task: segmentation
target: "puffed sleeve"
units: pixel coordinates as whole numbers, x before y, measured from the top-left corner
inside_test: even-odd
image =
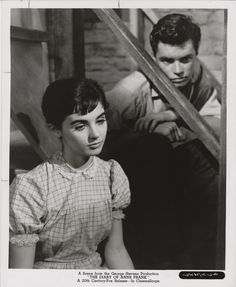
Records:
[[[127,207],[130,203],[130,190],[129,183],[128,179],[123,170],[118,162],[114,160],[110,160],[111,166],[111,172],[110,170],[111,178],[111,184],[112,204],[112,215],[114,219],[123,219],[124,217],[123,209]]]
[[[45,195],[39,183],[32,177],[27,174],[20,174],[15,178],[10,187],[10,242],[15,245],[22,246],[28,246],[36,243],[39,239],[38,233],[42,230],[44,224],[42,219],[45,213]]]

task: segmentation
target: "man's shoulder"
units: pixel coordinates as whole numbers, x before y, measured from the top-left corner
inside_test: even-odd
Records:
[[[195,76],[194,87],[193,92],[191,98],[191,102],[197,110],[200,110],[205,104],[214,94],[215,93],[217,94],[218,92],[214,82],[210,76],[209,75],[206,69],[208,69],[201,63],[199,63],[199,68],[197,72],[195,70]]]
[[[119,91],[124,91],[128,93],[129,95],[138,90],[145,88],[149,88],[150,85],[146,77],[142,72],[138,71],[135,71],[130,74],[122,79],[115,85],[113,89],[107,92],[108,93],[106,94],[113,93],[118,90]]]
[[[208,73],[207,68],[202,62],[198,61],[200,62],[196,65],[196,68],[194,72],[195,82],[201,88],[209,88],[216,89],[215,83],[214,82],[210,76],[209,75],[209,71]]]

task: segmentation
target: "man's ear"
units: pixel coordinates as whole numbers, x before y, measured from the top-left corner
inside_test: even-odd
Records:
[[[57,138],[61,139],[62,137],[62,135],[61,130],[52,124],[47,124],[48,128],[52,131]]]

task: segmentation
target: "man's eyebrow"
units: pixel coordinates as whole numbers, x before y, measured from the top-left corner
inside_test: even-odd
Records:
[[[72,126],[79,123],[84,124],[88,122],[87,120],[79,119],[71,121],[70,125]],[[104,113],[103,111],[101,114],[96,117],[96,120],[106,115],[105,111]]]
[[[165,56],[161,56],[160,59],[173,59],[173,58]]]
[[[158,59],[165,60],[173,60],[175,58],[170,57],[162,56]]]
[[[158,59],[164,61],[173,61],[176,59],[172,57],[162,56]],[[193,54],[189,53],[191,54],[188,54],[184,56],[179,58],[180,61],[182,59],[193,58]]]
[[[193,56],[193,54],[189,53],[191,54],[189,54],[185,56],[181,57],[181,59],[188,58],[192,58]]]

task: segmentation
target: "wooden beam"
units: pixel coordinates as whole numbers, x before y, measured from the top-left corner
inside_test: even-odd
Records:
[[[72,13],[73,9],[46,9],[46,20],[47,30],[49,34],[49,41],[48,45],[49,53],[50,79],[51,82],[59,78],[65,78],[73,76],[74,69],[73,48],[73,20]]]
[[[143,35],[144,27],[144,19],[143,14],[141,10],[142,9],[129,9],[130,23],[130,30],[133,34],[139,41],[143,46],[144,44],[144,33]]]
[[[183,95],[180,91],[175,88],[171,82],[148,53],[143,48],[137,40],[127,28],[120,18],[116,15],[112,9],[93,9],[98,16],[98,17],[108,25],[118,39],[131,55],[137,62],[142,70],[168,101],[175,109],[177,112],[194,132],[216,159],[219,160],[220,148],[219,138],[213,130],[199,114],[193,106]]]
[[[137,37],[142,46],[144,47],[144,41],[145,43],[144,34],[144,16],[141,10],[139,8],[138,11],[137,15],[138,27],[138,37]]]
[[[13,26],[11,26],[11,38],[15,40],[29,41],[32,42],[45,42],[49,41],[49,34],[46,32],[38,30],[31,30],[19,27]]]
[[[149,20],[152,24],[156,24],[158,20],[158,18],[155,12],[151,9],[141,9],[145,15]]]

